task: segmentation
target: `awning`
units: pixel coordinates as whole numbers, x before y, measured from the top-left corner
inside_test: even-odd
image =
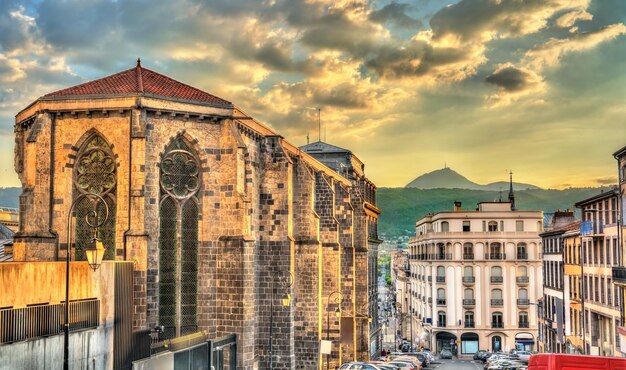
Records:
[[[533,341],[534,340],[534,336],[532,334],[528,333],[517,333],[515,337],[516,340],[529,340]]]

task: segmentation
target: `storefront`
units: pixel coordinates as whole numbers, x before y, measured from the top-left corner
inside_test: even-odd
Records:
[[[515,336],[515,346],[516,350],[531,351],[533,351],[535,343],[533,335],[529,333],[520,333]]]
[[[476,353],[479,349],[479,336],[475,333],[463,333],[461,336],[461,354],[472,354]]]

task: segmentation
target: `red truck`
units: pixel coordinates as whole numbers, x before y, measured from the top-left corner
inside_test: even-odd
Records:
[[[528,365],[528,370],[616,370],[626,370],[626,358],[605,357],[597,356],[571,355],[559,354],[535,354],[530,357]]]

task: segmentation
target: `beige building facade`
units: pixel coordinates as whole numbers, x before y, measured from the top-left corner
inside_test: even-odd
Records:
[[[540,211],[515,211],[512,202],[479,203],[477,209],[472,211],[462,210],[461,202],[455,202],[454,210],[427,215],[416,222],[416,237],[410,240],[411,291],[415,321],[413,335],[419,345],[439,351],[444,348],[450,348],[459,355],[470,355],[480,349],[508,351],[515,348],[535,349],[537,334],[537,301],[541,296],[541,241],[538,235],[542,230],[543,215]]]

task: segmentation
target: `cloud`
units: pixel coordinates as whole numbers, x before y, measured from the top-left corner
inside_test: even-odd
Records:
[[[587,9],[590,0],[558,0],[546,1],[538,0],[522,1],[500,0],[463,0],[456,4],[448,6],[434,15],[430,21],[435,39],[452,36],[463,42],[480,40],[485,41],[501,38],[518,37],[534,33],[546,27],[549,19],[557,13],[570,9]]]
[[[555,22],[557,27],[563,28],[567,28],[572,26],[579,20],[589,21],[593,19],[593,15],[584,10],[575,10],[577,11],[572,11],[565,14],[559,17]]]
[[[541,77],[534,72],[530,70],[515,66],[510,63],[505,63],[497,66],[493,73],[485,78],[485,82],[497,87],[498,91],[494,94],[488,97],[488,102],[491,107],[495,107],[508,104],[532,93],[538,93],[545,89],[545,85]]]
[[[410,7],[410,5],[402,3],[393,2],[380,9],[370,13],[369,19],[380,24],[390,23],[400,28],[418,28],[422,26],[422,22],[407,15],[406,12]]]
[[[558,65],[562,57],[573,52],[579,52],[591,49],[600,44],[611,40],[626,33],[626,26],[621,23],[606,26],[597,30],[584,33],[573,34],[570,38],[560,39],[552,39],[527,51],[522,62],[534,70],[540,70],[546,67],[553,67]]]
[[[598,184],[603,185],[612,185],[617,184],[617,177],[611,176],[612,177],[597,178],[593,180]]]

